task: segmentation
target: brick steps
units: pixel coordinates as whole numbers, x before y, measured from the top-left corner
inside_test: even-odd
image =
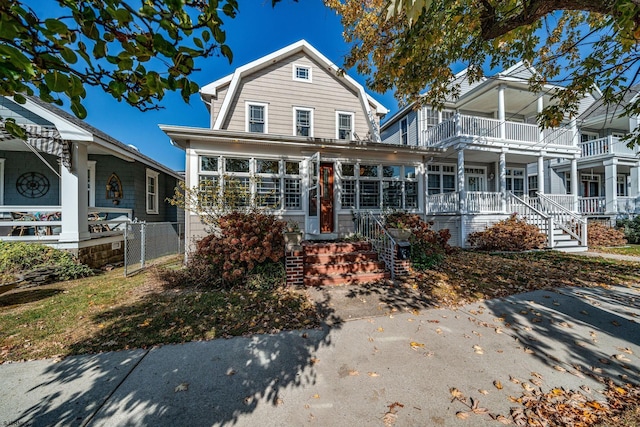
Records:
[[[366,283],[390,278],[390,274],[386,272],[384,263],[378,259],[378,254],[372,248],[370,243],[362,242],[352,243],[306,243],[302,245],[303,259],[303,282],[305,286],[330,286]]]

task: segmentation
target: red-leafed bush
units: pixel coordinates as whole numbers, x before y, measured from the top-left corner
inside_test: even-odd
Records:
[[[393,228],[406,229],[411,231],[412,234],[410,238],[411,246],[411,255],[412,267],[417,270],[425,270],[441,262],[447,252],[451,249],[448,243],[451,235],[448,229],[444,229],[437,231],[430,228],[433,223],[426,222],[421,219],[419,215],[399,212],[395,212],[385,216],[385,225],[386,229]]]
[[[622,246],[627,244],[627,240],[623,231],[611,227],[596,221],[589,221],[587,227],[587,241],[589,247],[599,247]]]
[[[527,223],[525,219],[518,218],[516,214],[512,214],[509,218],[498,222],[483,231],[471,233],[468,237],[468,243],[476,249],[492,251],[522,251],[543,248],[547,240],[547,236],[539,230],[537,226]]]
[[[276,218],[272,215],[259,212],[243,213],[236,212],[219,217],[219,233],[208,235],[197,243],[197,250],[193,257],[193,263],[199,265],[204,262],[212,267],[222,280],[223,286],[229,287],[246,283],[249,274],[253,273],[263,265],[269,263],[278,263],[284,258],[284,240],[283,233],[286,223]]]

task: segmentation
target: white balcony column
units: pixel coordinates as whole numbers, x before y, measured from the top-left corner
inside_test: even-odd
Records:
[[[457,183],[459,195],[460,210],[461,214],[466,212],[466,192],[465,188],[464,159],[464,150],[459,148],[457,159]]]
[[[572,144],[575,148],[579,146],[579,134],[577,126],[577,122],[576,118],[572,118],[574,119],[571,119],[569,125],[572,137]]]
[[[605,213],[611,214],[617,213],[617,166],[618,160],[614,158],[606,161],[603,163],[605,168]]]
[[[498,115],[499,125],[500,139],[506,139],[506,124],[505,120],[506,116],[505,107],[505,85],[498,85]]]
[[[539,94],[537,100],[537,112],[538,114],[542,113],[542,112],[544,108],[544,101],[543,94]],[[539,128],[538,137],[538,141],[541,145],[544,141],[544,133],[542,128]]]
[[[88,191],[87,187],[88,179],[88,162],[87,145],[82,143],[74,142],[71,148],[71,152],[72,166],[70,170],[63,166],[61,168],[61,232],[59,236],[59,242],[76,242],[89,239],[90,237],[88,229]]]
[[[635,199],[634,205],[638,205],[638,201],[637,201],[640,196],[640,162],[634,167],[630,167],[630,193],[629,195]]]
[[[443,119],[442,111],[440,110],[438,110],[438,124],[442,123]]]
[[[578,177],[577,158],[575,157],[571,159],[570,179],[571,177],[570,191],[573,197],[573,201],[574,211],[579,213],[579,204],[578,185],[579,175]]]
[[[499,176],[499,191],[502,195],[501,200],[501,205],[502,212],[506,212],[507,183],[506,170],[506,151],[501,151],[499,158],[499,168],[498,172]]]
[[[538,192],[542,194],[546,193],[545,192],[545,182],[544,175],[545,177],[544,162],[544,153],[541,153],[537,160],[538,183]]]

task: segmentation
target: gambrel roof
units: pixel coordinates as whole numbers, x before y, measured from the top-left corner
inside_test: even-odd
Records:
[[[200,90],[200,95],[217,98],[219,89],[229,87],[212,128],[220,131],[227,116],[230,112],[230,107],[235,94],[238,89],[243,78],[271,65],[272,64],[299,52],[304,53],[334,73],[336,77],[354,91],[360,99],[364,111],[368,114],[372,114],[370,105],[375,106],[377,115],[385,115],[390,111],[364,91],[364,87],[346,74],[337,66],[305,40],[300,40],[275,52],[260,58],[236,69],[233,73],[204,86]]]

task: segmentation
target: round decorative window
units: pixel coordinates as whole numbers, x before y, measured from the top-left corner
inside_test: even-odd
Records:
[[[28,172],[21,175],[17,180],[16,187],[19,194],[28,198],[38,198],[44,196],[49,191],[50,185],[48,178],[42,174],[37,172]]]

